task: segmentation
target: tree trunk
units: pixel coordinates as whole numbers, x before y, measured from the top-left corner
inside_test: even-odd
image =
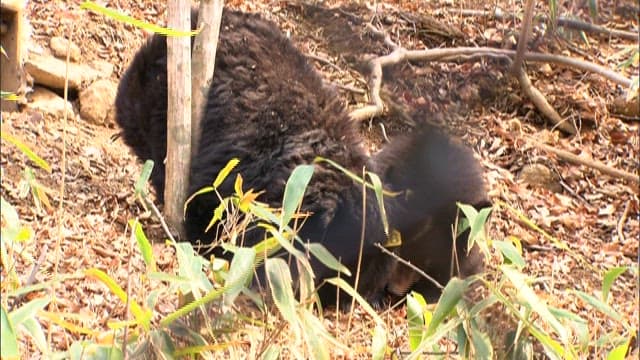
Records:
[[[200,32],[195,39],[192,54],[192,110],[191,114],[192,134],[191,142],[193,155],[197,154],[200,136],[200,123],[202,119],[203,110],[206,104],[208,92],[210,86],[214,75],[216,53],[219,33],[224,3],[224,0],[201,0],[199,9],[198,28]]]
[[[179,234],[180,238],[184,239],[183,216],[183,206],[185,201],[189,178],[191,147],[191,63],[190,38],[169,36],[167,40],[167,83],[168,87],[167,130],[167,159],[165,181],[165,206],[164,211],[167,222],[171,228]],[[189,31],[191,26],[190,0],[169,0],[168,5],[168,28]]]

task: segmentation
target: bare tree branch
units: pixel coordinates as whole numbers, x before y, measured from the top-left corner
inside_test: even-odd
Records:
[[[545,97],[538,89],[534,87],[526,73],[522,67],[518,68],[515,75],[516,76],[524,93],[529,97],[536,107],[548,119],[561,130],[569,134],[575,135],[578,131],[572,123],[562,118],[548,102]]]
[[[516,54],[511,68],[511,72],[519,78],[524,73],[521,69],[523,64],[524,57],[527,47],[531,26],[535,1],[533,0],[526,0],[522,24],[520,34],[517,45]]]
[[[415,265],[392,252],[387,249],[379,243],[375,243],[374,246],[378,247],[381,251],[390,256],[399,262],[405,265],[410,268],[414,271],[434,284],[438,288],[442,290],[445,287],[435,279],[426,273],[421,269]]]
[[[370,60],[371,72],[369,84],[371,104],[355,110],[350,113],[351,119],[355,121],[363,121],[382,114],[384,110],[384,104],[380,96],[380,92],[382,80],[382,71],[383,67],[395,64],[404,61],[443,61],[464,60],[469,57],[507,57],[512,59],[515,55],[515,51],[485,47],[463,47],[442,49],[408,50],[402,47],[397,47],[389,54]],[[523,56],[526,61],[552,63],[585,71],[596,73],[619,85],[626,87],[631,86],[631,80],[620,74],[605,67],[592,63],[560,55],[547,54],[528,52]]]
[[[573,153],[563,150],[557,149],[551,146],[541,143],[534,139],[528,138],[527,140],[534,146],[547,152],[553,153],[561,159],[574,164],[583,165],[597,170],[615,178],[623,179],[632,183],[640,184],[640,176],[621,170],[613,168],[595,160],[573,154]]]
[[[557,20],[557,25],[563,27],[595,34],[600,34],[606,36],[617,37],[626,40],[637,41],[639,36],[638,32],[620,30],[616,29],[612,29],[602,26],[585,22],[580,20],[563,17],[559,17]],[[501,11],[495,11],[473,10],[463,9],[463,10],[451,8],[446,11],[453,13],[458,13],[463,16],[479,16],[492,17],[499,20],[502,20],[508,17],[513,17],[513,15],[507,15]],[[547,17],[542,17],[543,21],[548,21]]]

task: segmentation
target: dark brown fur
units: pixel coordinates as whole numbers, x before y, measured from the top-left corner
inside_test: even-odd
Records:
[[[483,266],[483,257],[476,245],[467,252],[468,231],[461,234],[455,240],[455,250],[452,230],[458,217],[457,202],[469,204],[478,209],[491,206],[485,190],[481,167],[471,151],[456,140],[431,127],[427,127],[410,136],[406,136],[395,139],[374,158],[374,163],[388,186],[399,191],[406,190],[406,196],[398,200],[406,211],[406,215],[397,217],[396,226],[401,229],[402,243],[397,255],[416,266],[443,285],[453,276],[465,277],[480,272]],[[441,291],[429,280],[424,278],[404,264],[394,261],[387,283],[387,291],[394,297],[402,296],[412,289],[421,292],[431,300],[437,299]]]
[[[240,158],[240,163],[218,190],[223,196],[232,195],[236,172],[243,176],[243,189],[267,190],[259,199],[275,207],[280,206],[286,181],[294,168],[301,164],[310,164],[318,156],[331,159],[358,175],[364,166],[380,171],[386,186],[399,190],[408,190],[409,197],[386,199],[386,209],[391,226],[407,236],[407,246],[425,247],[419,254],[440,259],[448,250],[442,239],[418,236],[420,227],[436,218],[456,200],[465,201],[466,196],[457,200],[455,179],[466,176],[467,152],[451,147],[446,136],[428,129],[394,142],[374,159],[368,157],[362,145],[362,137],[349,118],[335,91],[325,85],[306,59],[279,30],[276,25],[257,16],[225,9],[217,54],[215,73],[202,122],[200,148],[192,162],[189,192],[194,192],[210,184],[230,158]],[[354,272],[359,254],[362,222],[366,214],[365,240],[359,290],[375,302],[386,285],[394,262],[372,245],[386,240],[374,195],[368,190],[367,206],[363,215],[361,185],[355,183],[341,172],[326,164],[316,164],[313,177],[306,191],[302,211],[312,213],[298,234],[305,241],[321,243]],[[166,45],[164,37],[154,36],[138,53],[121,81],[116,102],[118,122],[123,129],[124,140],[141,159],[151,158],[157,163],[151,180],[161,200],[164,187],[164,166],[162,162],[166,154]],[[207,244],[214,242],[214,233],[204,231],[219,203],[217,195],[205,194],[194,198],[187,208],[185,223],[189,241]],[[312,258],[311,263],[318,282],[336,274]],[[264,237],[264,233],[253,228],[244,235],[245,245],[253,245]],[[324,303],[335,304],[335,289],[324,285],[319,292]],[[482,185],[475,176],[466,186]],[[449,161],[462,161],[463,168],[453,167]]]

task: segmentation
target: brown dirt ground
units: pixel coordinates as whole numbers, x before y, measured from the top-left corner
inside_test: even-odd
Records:
[[[597,339],[617,326],[565,290],[575,289],[599,295],[603,269],[637,263],[640,231],[638,187],[584,166],[571,165],[524,142],[528,136],[631,173],[637,173],[639,153],[639,122],[612,113],[608,106],[624,90],[596,75],[556,66],[529,64],[528,75],[561,115],[581,125],[582,133],[572,138],[550,130],[537,110],[506,73],[507,67],[496,60],[470,62],[406,63],[385,70],[383,97],[389,107],[388,114],[361,125],[373,152],[384,142],[383,128],[389,137],[412,129],[421,121],[436,122],[462,138],[481,157],[492,199],[510,205],[572,250],[558,250],[549,240],[503,207],[497,208],[490,222],[490,236],[498,241],[513,235],[524,242],[527,274],[537,279],[532,285],[538,294],[554,306],[574,311],[589,321],[590,335]],[[58,310],[83,327],[108,334],[107,321],[125,318],[124,304],[99,283],[82,275],[90,267],[104,270],[124,287],[128,282],[134,299],[143,299],[153,288],[164,291],[155,313],[163,316],[176,308],[176,297],[163,283],[140,280],[145,266],[126,233],[127,220],[140,217],[150,238],[158,242],[153,246],[160,270],[171,271],[176,265],[172,251],[162,243],[163,235],[157,221],[140,207],[132,192],[141,167],[120,140],[110,140],[117,130],[25,112],[2,114],[2,129],[24,141],[54,168],[50,174],[36,169],[36,179],[46,190],[51,205],[39,204],[21,187],[24,167],[36,167],[14,148],[2,142],[2,196],[16,206],[22,220],[34,229],[34,240],[13,249],[14,268],[23,284],[42,255],[35,283],[48,280],[56,273],[71,277],[56,288]],[[411,49],[460,46],[488,46],[512,48],[520,22],[458,15],[456,9],[485,9],[482,1],[468,0],[451,9],[448,1],[422,2],[399,0],[382,3],[376,9],[350,5],[332,9],[342,1],[324,1],[331,9],[267,0],[256,2],[238,0],[226,2],[231,7],[260,12],[281,25],[303,52],[313,55],[316,67],[338,88],[350,109],[366,103],[366,58],[389,52],[382,41],[363,30],[367,21],[384,28],[398,44]],[[34,45],[46,50],[50,36],[66,34],[73,20],[72,40],[80,46],[85,60],[105,59],[115,65],[117,80],[146,35],[143,31],[96,14],[79,11],[79,1],[52,2],[44,0],[32,0],[27,4]],[[529,49],[581,58],[613,69],[625,59],[622,50],[637,47],[637,43],[589,34],[584,42],[577,32],[563,30],[553,37],[534,30]],[[348,334],[344,314],[339,320],[331,313],[325,322],[354,352],[335,350],[335,357],[355,357],[368,352],[371,323],[357,310],[356,320]],[[638,329],[638,276],[627,272],[613,286],[610,305]],[[148,21],[163,25],[167,15],[164,2],[146,1],[102,1],[107,6]],[[632,1],[600,1],[599,24],[623,30],[638,30],[638,17],[616,9],[635,6]],[[526,164],[543,163],[560,177],[564,185],[559,192],[526,185],[517,179]],[[403,307],[383,313],[389,328],[389,346],[400,351],[407,348],[405,313]],[[53,348],[64,349],[82,335],[51,326]],[[559,13],[589,21],[588,10],[582,1],[564,1]],[[62,177],[61,166],[66,163],[63,212],[58,210]],[[247,330],[242,349],[263,334]],[[628,77],[638,74],[638,63],[618,71]],[[25,353],[38,357],[33,344],[25,338]],[[511,13],[521,10],[505,5],[501,9]],[[603,350],[593,349],[593,358],[601,358]],[[27,299],[49,295],[42,292],[30,294]],[[3,289],[8,264],[2,265]],[[540,1],[538,13],[549,13]],[[286,330],[278,338],[286,342]]]

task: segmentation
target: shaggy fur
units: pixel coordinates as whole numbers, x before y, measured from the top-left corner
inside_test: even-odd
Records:
[[[401,231],[403,242],[398,252],[400,257],[412,263],[443,285],[454,275],[465,277],[480,272],[483,266],[483,258],[476,245],[469,252],[467,248],[468,230],[457,236],[455,251],[452,230],[457,218],[457,202],[473,205],[477,209],[490,206],[483,182],[482,169],[470,150],[455,140],[431,127],[427,127],[410,136],[395,139],[377,155],[373,161],[388,187],[400,191],[405,190],[406,196],[398,200],[396,207],[406,209],[406,213],[402,215],[396,214],[395,225]],[[432,301],[438,297],[441,291],[429,280],[422,278],[419,274],[401,263],[395,263],[387,284],[387,291],[395,297],[402,296],[412,289],[420,292]]]
[[[210,184],[230,158],[240,158],[240,163],[218,190],[224,196],[232,194],[235,174],[240,173],[244,180],[243,189],[267,190],[259,199],[274,207],[280,206],[286,181],[296,165],[312,163],[318,155],[332,160],[359,175],[364,167],[372,168],[382,175],[386,186],[396,190],[406,190],[405,196],[386,199],[385,206],[391,226],[402,233],[410,253],[417,253],[428,271],[449,270],[450,237],[441,235],[442,228],[449,229],[453,218],[449,212],[456,200],[465,201],[473,198],[469,194],[483,194],[481,171],[467,171],[476,164],[469,151],[451,143],[447,137],[430,129],[397,140],[373,159],[368,157],[362,145],[362,138],[348,116],[335,91],[327,87],[305,58],[279,30],[276,25],[255,15],[225,10],[217,53],[215,73],[202,123],[199,151],[192,161],[190,194]],[[375,198],[369,190],[363,214],[361,187],[335,168],[324,164],[316,164],[314,174],[305,194],[302,211],[311,213],[299,234],[304,241],[321,243],[354,273],[360,248],[362,221],[366,217],[362,263],[359,290],[376,303],[389,282],[407,279],[411,285],[421,282],[412,274],[404,275],[395,263],[372,245],[386,240]],[[141,159],[153,159],[157,163],[151,180],[161,200],[164,188],[164,159],[166,152],[166,46],[164,37],[154,36],[137,54],[121,82],[116,102],[118,123],[122,127],[125,141]],[[186,225],[189,241],[207,244],[214,242],[215,233],[204,231],[219,203],[217,195],[205,194],[194,198],[187,208]],[[312,258],[311,263],[318,282],[336,274]],[[324,303],[335,303],[335,289],[324,285],[319,292]],[[254,244],[265,236],[255,228],[244,235],[245,246]],[[460,247],[466,246],[466,241],[459,240]]]

